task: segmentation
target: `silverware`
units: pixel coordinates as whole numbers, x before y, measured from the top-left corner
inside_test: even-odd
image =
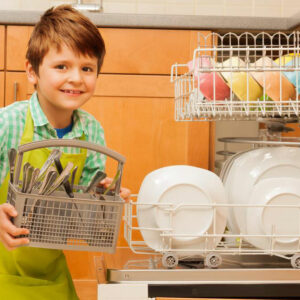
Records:
[[[97,183],[98,183],[105,178],[106,178],[107,174],[100,170],[98,170],[93,177],[84,192],[87,193],[91,191]]]
[[[46,173],[41,185],[38,190],[38,194],[41,195],[45,194],[45,190],[46,191],[48,187],[49,189],[49,184],[50,178],[54,176],[53,174],[56,173],[57,175],[56,169],[52,166],[50,166]]]
[[[27,174],[27,170],[30,166],[30,164],[31,163],[27,162],[23,165],[23,174],[22,185],[21,192],[24,193],[26,192]]]
[[[17,152],[16,149],[12,148],[8,150],[8,154],[10,170],[10,182],[13,183],[14,176],[14,172],[16,159]]]
[[[30,165],[27,169],[26,172],[26,177],[25,175],[26,180],[25,181],[25,185],[24,192],[27,193],[28,193],[29,187],[31,183],[32,179],[33,170],[34,170],[33,166]]]
[[[34,185],[39,175],[40,171],[40,169],[38,168],[34,168],[31,178],[31,180],[28,188],[27,193],[31,193]]]
[[[66,184],[66,180],[67,181],[70,176],[70,173],[73,167],[73,163],[72,162],[68,162],[67,166],[65,167],[61,173],[57,178],[50,189],[47,191],[47,195],[49,195],[55,191],[58,188],[62,185]],[[68,178],[67,177],[68,175]]]
[[[48,158],[40,170],[40,172],[38,178],[36,182],[36,185],[41,181],[43,180],[44,176],[46,173],[48,169],[53,163],[55,159],[55,158],[60,157],[62,153],[61,152],[59,149],[53,149],[50,154]]]
[[[63,185],[66,192],[70,198],[74,198],[74,196],[70,182],[67,180],[68,181],[64,181]],[[60,160],[57,156],[54,160],[55,165],[59,174],[61,174],[63,172],[63,168],[61,164]]]

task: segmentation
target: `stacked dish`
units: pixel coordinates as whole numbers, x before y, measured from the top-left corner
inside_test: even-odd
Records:
[[[198,88],[207,100],[222,100],[230,98],[230,90],[229,88],[220,74],[216,72],[211,72],[210,69],[214,67],[214,63],[212,59],[208,56],[201,56],[192,61],[188,62],[188,67],[190,72],[193,72],[194,78],[195,87]]]
[[[234,204],[229,210],[228,225],[229,230],[234,234],[241,234],[244,239],[256,247],[267,251],[272,250],[279,251],[294,252],[297,250],[299,239],[295,236],[300,234],[300,209],[296,206],[300,205],[300,149],[295,147],[272,147],[268,148],[262,148],[245,152],[235,156],[225,165],[225,169],[222,173],[223,180],[229,203]],[[285,238],[284,235],[291,235]],[[269,236],[273,234],[273,239]]]
[[[271,99],[275,101],[285,101],[291,99],[295,100],[295,88],[291,82],[283,74],[278,71],[264,71],[262,72],[251,72],[251,74],[259,84],[263,87],[265,94],[265,99]],[[276,63],[270,58],[265,56],[256,61],[253,65],[254,67],[263,69],[267,68],[272,69],[272,67],[276,67]]]
[[[286,77],[294,86],[298,88],[298,95],[300,92],[300,73],[299,69],[300,65],[300,56],[299,54],[295,55],[293,52],[275,60],[275,63],[287,69],[287,70],[282,73],[286,76]],[[298,71],[294,71],[292,70],[298,67]]]
[[[246,63],[238,57],[231,57],[220,65],[225,68],[236,69],[236,71],[226,72],[221,72],[222,76],[225,78],[227,83],[230,88],[238,98],[238,99],[243,101],[250,100],[255,100],[259,99],[262,95],[262,88],[252,77],[250,73],[244,72],[239,71],[240,68],[246,68]]]
[[[139,227],[145,242],[148,246],[156,251],[164,251],[167,249],[176,250],[177,255],[192,255],[199,254],[199,251],[214,249],[220,241],[221,237],[206,237],[205,234],[217,234],[222,235],[226,226],[227,216],[226,199],[224,187],[219,177],[213,173],[207,170],[190,166],[182,165],[161,168],[149,173],[144,179],[140,188],[137,201],[137,216]],[[224,204],[224,206],[218,206],[214,207],[214,204]]]

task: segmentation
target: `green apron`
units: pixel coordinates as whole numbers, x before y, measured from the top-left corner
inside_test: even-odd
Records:
[[[28,247],[21,247],[11,251],[7,250],[0,241],[0,299],[7,300],[11,299],[16,300],[21,300],[25,299],[32,300],[78,300],[72,280],[71,276],[69,272],[64,254],[61,250],[48,249]],[[63,153],[61,157],[62,166],[65,166],[68,161],[72,161],[78,168],[75,179],[75,183],[78,184],[86,158],[87,153],[87,149],[81,149],[81,153],[77,154],[71,154]],[[23,162],[29,162],[32,166],[40,168],[46,160],[51,150],[45,149],[38,149],[24,153]],[[28,108],[24,131],[21,140],[21,144],[30,143],[33,139],[34,127],[33,122],[29,108]],[[6,202],[9,177],[9,173],[0,188],[0,203]]]

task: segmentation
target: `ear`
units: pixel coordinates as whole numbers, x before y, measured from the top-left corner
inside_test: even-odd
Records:
[[[33,68],[31,64],[27,59],[25,64],[26,68],[26,72],[28,80],[31,84],[36,85],[37,83],[38,76],[37,75],[33,69]]]

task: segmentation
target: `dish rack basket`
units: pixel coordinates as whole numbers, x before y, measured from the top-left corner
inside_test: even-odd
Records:
[[[238,34],[230,32],[223,35],[212,33],[206,35],[199,33],[198,46],[194,51],[193,58],[191,64],[196,71],[190,71],[187,63],[183,64],[175,63],[171,69],[171,80],[174,84],[175,92],[175,121],[205,121],[228,120],[256,120],[260,118],[282,118],[299,117],[300,109],[299,91],[300,61],[299,51],[300,31],[289,33],[278,32],[273,34],[262,32],[255,35],[249,32]],[[267,96],[266,91],[268,85],[272,83],[266,81],[266,74],[272,72],[280,72],[279,86],[281,98],[274,101]],[[283,78],[284,74],[292,74],[293,71],[296,79],[294,99],[282,99]],[[262,85],[263,92],[260,98],[252,99],[250,95],[251,83],[253,79],[251,72],[263,73],[264,81]],[[232,78],[227,83],[230,89],[230,96],[225,99],[216,99],[218,76],[224,79],[222,74],[227,74],[226,78]],[[244,78],[243,84],[246,91],[245,99],[238,99],[233,92],[234,77],[238,74],[243,74]],[[213,88],[213,97],[209,100],[203,96],[201,82],[196,78],[201,74],[212,74],[210,84],[206,80],[205,84],[209,84],[208,89]],[[256,60],[267,57],[273,60],[277,60],[279,64],[266,65],[268,64],[257,65]],[[236,65],[226,64],[225,60],[238,58],[245,63]],[[197,59],[210,59],[212,62],[211,66],[200,63],[197,67]],[[285,64],[285,55],[292,55],[292,63]]]
[[[28,237],[30,241],[29,246],[33,247],[74,250],[97,251],[114,253],[118,237],[124,202],[119,195],[123,166],[125,159],[122,155],[105,147],[92,143],[78,140],[58,139],[50,139],[52,140],[38,141],[19,146],[16,166],[13,183],[9,183],[7,202],[14,206],[19,214],[11,220],[17,227],[26,228],[30,231]],[[115,159],[118,163],[117,169],[120,174],[118,181],[116,183],[114,192],[107,195],[98,195],[84,192],[86,187],[82,186],[74,185],[74,198],[69,198],[65,191],[56,190],[50,195],[42,195],[21,192],[19,181],[23,158],[25,152],[40,148],[50,148],[53,147],[72,147],[83,148],[101,153]]]
[[[271,233],[262,235],[238,234],[233,234],[226,229],[225,232],[217,232],[217,228],[218,216],[217,211],[220,207],[228,210],[234,208],[241,208],[245,209],[249,207],[287,208],[291,208],[300,210],[300,205],[284,205],[242,204],[219,204],[215,203],[207,204],[189,204],[187,200],[183,200],[181,204],[167,203],[152,203],[142,204],[132,200],[125,204],[124,225],[124,236],[129,246],[133,252],[139,254],[160,255],[162,265],[167,268],[174,268],[178,265],[179,261],[199,261],[203,260],[204,264],[207,268],[217,268],[221,265],[224,258],[228,261],[234,261],[234,257],[241,255],[248,257],[272,256],[286,260],[289,260],[292,267],[298,269],[300,268],[300,234],[277,234],[274,226]],[[150,209],[155,208],[162,210],[169,218],[171,225],[173,216],[182,209],[196,209],[211,210],[213,218],[211,227],[208,231],[197,234],[187,232],[183,234],[175,233],[172,225],[164,228],[158,227],[140,227],[138,223],[137,210],[143,206]],[[160,240],[159,246],[155,249],[149,247],[140,235],[141,231],[151,231],[159,232]],[[180,248],[173,246],[173,240],[177,238],[190,238],[200,240],[199,247],[187,248],[184,247]],[[279,250],[275,248],[278,239],[285,239],[293,239],[297,242],[289,250]],[[258,238],[268,239],[268,247],[264,249],[258,249],[247,242],[247,238]],[[220,242],[215,243],[215,239]],[[299,220],[299,229],[300,227],[300,218]]]

